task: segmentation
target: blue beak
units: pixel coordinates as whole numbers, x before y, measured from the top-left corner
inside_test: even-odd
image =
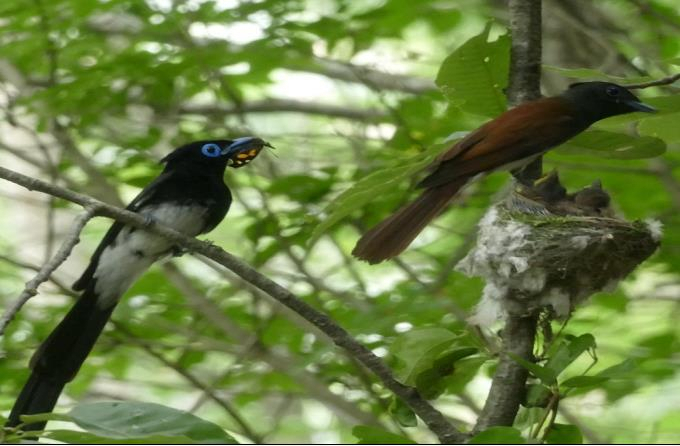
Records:
[[[221,155],[231,157],[239,153],[248,151],[255,148],[258,152],[264,147],[272,147],[271,145],[260,138],[254,137],[242,137],[236,139],[228,146],[222,150]]]

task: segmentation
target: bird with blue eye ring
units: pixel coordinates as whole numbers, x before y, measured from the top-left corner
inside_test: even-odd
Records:
[[[89,265],[72,287],[81,294],[71,309],[37,350],[30,362],[31,374],[15,402],[6,425],[11,428],[21,423],[20,416],[52,411],[65,385],[74,378],[94,345],[121,297],[137,278],[157,260],[177,251],[177,247],[163,237],[114,221],[92,256]],[[227,214],[233,198],[223,179],[226,167],[239,168],[249,163],[266,147],[273,147],[262,139],[254,137],[243,137],[232,140],[209,140],[192,142],[176,149],[161,160],[165,165],[163,172],[140,192],[125,209],[141,214],[149,220],[164,224],[191,237],[209,232],[217,226]],[[34,422],[22,426],[23,431],[42,430],[47,422]]]

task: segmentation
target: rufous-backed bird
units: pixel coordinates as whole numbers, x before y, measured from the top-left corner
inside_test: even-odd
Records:
[[[469,180],[479,174],[500,169],[514,169],[525,165],[548,150],[565,142],[586,129],[595,122],[608,117],[634,112],[655,112],[654,108],[642,102],[625,87],[607,82],[584,82],[573,84],[559,96],[541,98],[518,105],[471,132],[438,157],[429,169],[430,173],[417,185],[425,189],[420,196],[371,229],[361,237],[353,251],[353,255],[370,263],[377,263],[398,256],[434,218],[441,213],[449,202]]]

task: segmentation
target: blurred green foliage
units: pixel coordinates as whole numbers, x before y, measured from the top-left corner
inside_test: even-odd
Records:
[[[393,367],[397,375],[417,387],[463,427],[471,426],[484,400],[495,354],[464,323],[485,284],[451,270],[473,242],[476,223],[509,179],[506,173],[493,174],[469,187],[459,203],[430,227],[398,261],[369,267],[348,256],[360,233],[408,200],[419,170],[451,141],[503,110],[509,55],[505,3],[482,0],[264,0],[172,1],[4,0],[0,6],[0,104],[3,110],[0,155],[3,165],[115,203],[129,200],[160,171],[156,161],[177,145],[190,140],[256,134],[276,145],[245,169],[226,173],[236,199],[229,216],[209,237],[328,314]],[[260,440],[268,442],[432,442],[433,436],[365,370],[303,321],[229,274],[189,255],[173,262],[177,268],[156,266],[133,286],[77,378],[68,386],[58,410],[65,412],[77,403],[117,399],[163,404],[212,421],[240,441],[252,439],[226,407],[232,408]],[[560,392],[562,412],[545,436],[545,442],[680,442],[677,374],[679,337],[680,247],[680,96],[676,85],[638,90],[642,97],[662,111],[654,116],[629,115],[610,119],[545,157],[546,169],[559,168],[563,183],[575,190],[599,178],[612,196],[617,211],[631,219],[655,218],[666,226],[661,249],[614,292],[599,294],[575,314],[535,371],[533,398],[520,413],[515,427],[481,432],[475,441],[524,441],[545,412],[545,398]],[[609,0],[600,2],[545,0],[544,92],[552,95],[578,79],[610,79],[624,83],[661,78],[678,71],[680,17],[674,0]],[[78,208],[3,185],[0,201],[0,299],[4,307],[14,300],[33,271],[57,245]],[[88,225],[72,258],[19,314],[0,343],[0,408],[5,415],[25,378],[29,357],[70,305],[68,286],[77,276],[110,222],[99,218]],[[63,441],[85,441],[67,425],[53,424]]]

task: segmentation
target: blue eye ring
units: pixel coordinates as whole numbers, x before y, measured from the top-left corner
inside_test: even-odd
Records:
[[[219,157],[221,154],[222,149],[216,144],[214,143],[208,143],[203,145],[201,149],[201,153],[206,156],[212,158]]]

